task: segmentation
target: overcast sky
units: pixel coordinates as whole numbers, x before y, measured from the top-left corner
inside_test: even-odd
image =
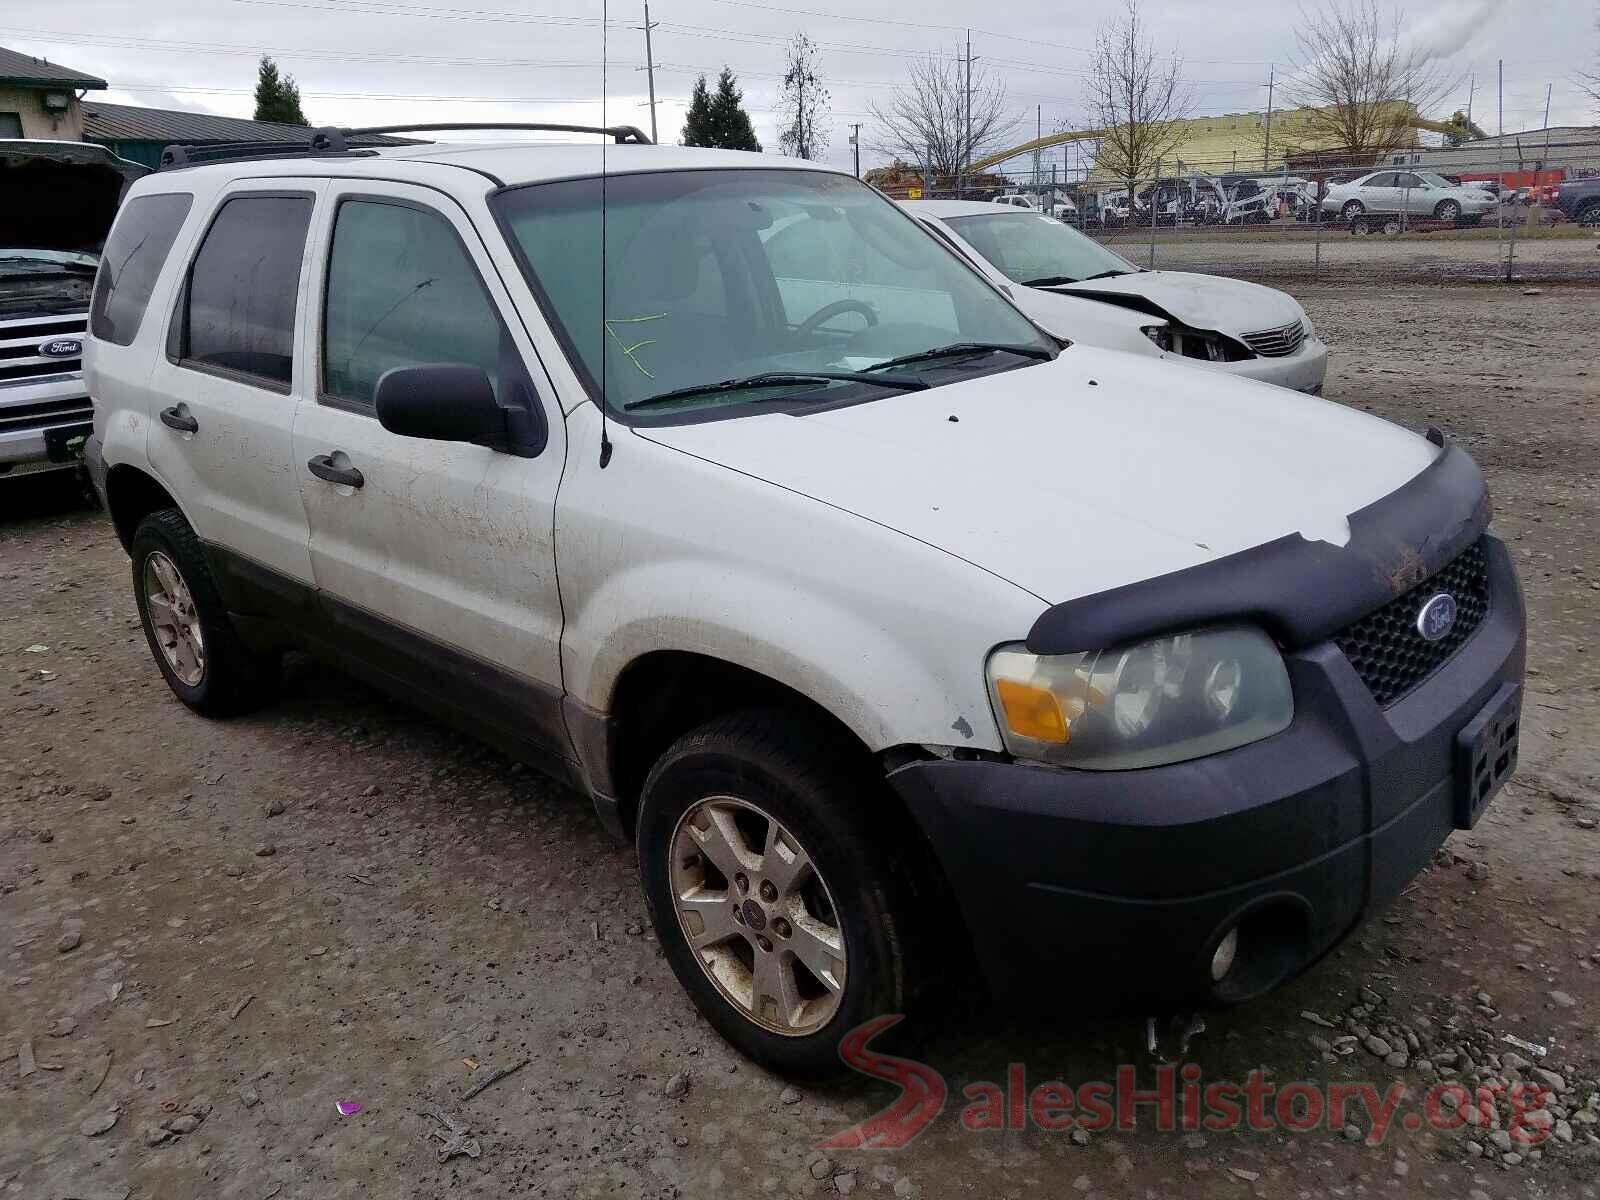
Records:
[[[105,77],[113,86],[98,97],[116,102],[250,116],[256,57],[269,52],[301,86],[304,109],[313,124],[363,125],[418,120],[543,120],[586,123],[606,120],[649,128],[641,2],[611,2],[609,29],[602,29],[600,0],[56,0],[53,4],[9,5],[0,15],[0,44]],[[730,65],[738,74],[761,142],[776,150],[775,99],[785,43],[802,29],[821,46],[820,69],[831,90],[834,125],[828,158],[848,164],[850,123],[863,122],[863,168],[874,165],[872,106],[886,104],[910,57],[932,50],[954,53],[970,23],[973,54],[1005,85],[1011,106],[1031,137],[1037,105],[1046,131],[1082,118],[1083,71],[1096,25],[1115,5],[1042,0],[986,4],[973,0],[652,0],[660,139],[676,141],[694,77]],[[1509,131],[1542,125],[1547,84],[1553,85],[1551,123],[1589,123],[1596,117],[1573,77],[1600,59],[1596,0],[1409,0],[1398,7],[1410,36],[1438,49],[1462,80],[1458,97],[1436,116],[1467,104],[1468,77],[1476,75],[1475,118],[1491,133],[1496,130],[1496,59],[1505,61],[1504,128]],[[1298,5],[1287,0],[1145,0],[1145,17],[1164,51],[1182,56],[1198,114],[1260,110],[1266,106],[1269,67],[1282,74],[1294,58]]]

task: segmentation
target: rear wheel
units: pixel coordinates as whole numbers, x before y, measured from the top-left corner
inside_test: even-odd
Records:
[[[725,1039],[756,1062],[784,1074],[819,1075],[841,1070],[838,1049],[844,1034],[872,1017],[904,1011],[906,961],[899,930],[902,890],[893,871],[891,849],[878,826],[864,757],[824,729],[780,711],[753,711],[719,718],[682,737],[661,757],[644,785],[636,832],[641,875],[655,929],[669,963],[696,1006]]]
[[[279,664],[277,658],[253,653],[239,638],[228,617],[197,536],[177,508],[147,514],[137,526],[131,544],[132,573],[139,614],[153,657],[172,691],[189,707],[207,716],[232,715],[260,705],[274,693]]]

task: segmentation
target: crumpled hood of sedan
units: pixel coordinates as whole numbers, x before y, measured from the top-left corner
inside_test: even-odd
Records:
[[[1217,331],[1234,336],[1279,328],[1305,316],[1297,301],[1281,291],[1236,279],[1197,273],[1166,271],[1143,271],[1114,277],[1080,282],[1051,290],[1092,297],[1113,303],[1148,302],[1143,311],[1171,318],[1192,328]]]
[[[1347,515],[1398,489],[1429,464],[1438,450],[1421,436],[1342,406],[1268,386],[1079,345],[1047,363],[832,410],[762,414],[683,425],[638,427],[642,436],[845,510],[940,548],[1055,603],[1164,574],[1294,533],[1343,545],[1349,538]],[[814,555],[824,571],[827,546],[795,546],[794,553]]]

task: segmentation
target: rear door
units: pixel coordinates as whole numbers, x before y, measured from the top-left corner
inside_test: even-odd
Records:
[[[460,207],[447,195],[421,186],[361,180],[333,182],[316,246],[317,283],[303,352],[314,367],[296,421],[291,471],[309,520],[311,564],[335,645],[382,684],[406,687],[447,715],[469,717],[484,733],[526,755],[565,755],[568,745],[560,715],[560,611],[552,535],[555,497],[564,459],[564,430],[554,394],[480,239]],[[374,384],[390,368],[443,363],[466,364],[486,370],[503,405],[527,405],[543,413],[548,441],[537,457],[520,457],[478,445],[399,436],[381,427],[374,406]],[[329,462],[359,473],[359,487],[331,481],[313,472],[312,462]]]
[[[307,384],[307,365],[297,352],[297,317],[306,283],[307,234],[324,182],[311,179],[244,180],[215,195],[166,314],[165,353],[156,358],[149,386],[156,399],[146,446],[150,464],[177,499],[211,554],[230,607],[246,613],[275,606],[273,597],[309,599],[312,581],[306,520],[292,463],[291,442],[297,392]]]

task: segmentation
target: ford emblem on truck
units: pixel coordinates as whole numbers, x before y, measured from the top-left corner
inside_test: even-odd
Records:
[[[1416,629],[1426,641],[1438,641],[1447,635],[1455,623],[1457,612],[1457,604],[1453,596],[1447,593],[1439,593],[1430,598],[1419,611],[1416,620]]]
[[[82,355],[82,341],[75,338],[53,338],[40,343],[36,350],[41,357],[56,359],[76,358]]]

